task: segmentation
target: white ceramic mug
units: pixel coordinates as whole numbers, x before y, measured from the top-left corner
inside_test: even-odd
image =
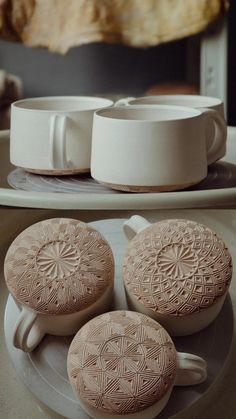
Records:
[[[192,108],[163,105],[147,105],[140,107],[116,107],[95,111],[92,138],[91,174],[96,180],[113,188],[135,192],[166,191],[183,189],[199,182],[207,176],[207,166],[215,160],[225,141],[226,135],[225,122],[218,112],[211,110],[200,111]],[[207,146],[206,131],[208,123],[214,128],[214,139],[210,147]]]
[[[91,146],[92,124],[94,111],[100,108],[111,106],[114,102],[104,98],[80,96],[61,96],[56,97],[46,97],[27,99],[16,101],[11,106],[10,147],[10,161],[14,165],[35,173],[59,175],[87,172],[90,170]]]
[[[174,386],[190,386],[204,382],[207,377],[207,366],[205,361],[197,355],[177,352],[173,342],[163,327],[152,319],[140,313],[127,311],[112,311],[104,314],[93,319],[81,328],[73,340],[68,351],[67,364],[68,376],[75,394],[81,405],[91,418],[98,419],[117,419],[121,418],[152,419],[157,416],[167,403]]]
[[[138,97],[129,97],[118,100],[115,104],[115,106],[119,106],[156,105],[166,105],[185,106],[190,107],[201,110],[204,109],[211,109],[217,111],[224,119],[224,105],[222,100],[218,98],[200,95],[176,95],[158,95]],[[209,147],[212,143],[214,139],[214,130],[210,123],[207,128],[207,143]],[[225,155],[226,151],[226,137],[224,142],[219,150],[218,155],[215,156],[215,161],[221,158]],[[225,126],[227,126],[226,121],[225,122]]]
[[[232,261],[231,256],[223,240],[219,237],[208,227],[190,220],[180,219],[167,219],[151,224],[144,218],[138,215],[134,215],[124,223],[123,227],[125,235],[130,241],[123,259],[123,278],[127,301],[130,309],[144,313],[157,321],[173,336],[180,336],[189,335],[200,331],[212,323],[221,311],[225,300],[232,276]]]
[[[63,218],[54,218],[36,223],[21,232],[11,244],[5,257],[4,268],[5,281],[10,292],[21,311],[15,325],[13,332],[13,345],[26,352],[32,351],[40,342],[45,334],[60,335],[70,335],[76,333],[85,322],[96,315],[105,311],[109,308],[112,301],[114,276],[114,260],[112,251],[108,242],[98,231],[79,220]]]

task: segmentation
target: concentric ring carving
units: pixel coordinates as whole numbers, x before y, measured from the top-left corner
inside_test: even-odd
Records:
[[[70,381],[75,393],[84,401],[95,408],[105,412],[110,412],[114,414],[125,414],[138,412],[159,401],[173,385],[176,372],[176,353],[174,345],[168,334],[157,322],[142,314],[129,311],[114,311],[97,317],[86,324],[77,334],[73,340],[68,353],[68,373]]]
[[[137,234],[129,244],[123,262],[123,277],[125,286],[128,292],[142,304],[149,309],[161,314],[184,315],[199,311],[208,307],[227,291],[232,275],[232,263],[230,254],[222,240],[209,228],[193,221],[180,219],[171,219],[156,223]]]
[[[109,245],[99,232],[82,222],[77,220],[58,218],[36,223],[25,230],[13,241],[6,255],[4,267],[6,283],[10,291],[19,302],[30,307],[38,312],[46,314],[64,314],[82,310],[96,301],[113,283],[114,271],[114,263],[112,251]]]

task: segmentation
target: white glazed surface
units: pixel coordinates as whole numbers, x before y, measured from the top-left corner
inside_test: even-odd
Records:
[[[10,160],[14,165],[38,172],[49,171],[55,171],[59,172],[64,170],[68,172],[89,170],[90,166],[91,148],[92,125],[94,110],[104,107],[110,106],[114,103],[107,99],[92,97],[61,97],[50,97],[19,100],[11,105],[10,153]],[[54,146],[51,142],[55,142]]]
[[[91,173],[93,178],[100,182],[115,186],[119,185],[160,187],[168,189],[182,189],[192,184],[200,182],[207,174],[207,165],[214,161],[215,157],[221,147],[222,142],[225,143],[225,133],[222,123],[218,124],[217,134],[214,143],[206,153],[206,124],[210,122],[210,118],[215,118],[218,114],[211,110],[204,114],[197,110],[189,108],[163,105],[141,107],[129,107],[113,108],[96,112],[94,118],[91,163]]]
[[[205,108],[213,109],[219,111],[224,117],[224,106],[222,100],[213,97],[198,95],[155,95],[151,96],[136,97],[125,98],[120,100],[115,103],[115,106],[124,105],[148,105],[163,104],[168,105],[187,106],[198,109]]]

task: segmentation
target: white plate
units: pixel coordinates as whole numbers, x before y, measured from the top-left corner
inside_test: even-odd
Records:
[[[219,207],[228,208],[236,207],[236,128],[231,128],[228,128],[227,153],[223,160],[213,165],[209,169],[209,173],[207,178],[193,189],[184,191],[174,192],[152,193],[139,193],[135,194],[129,193],[118,193],[114,191],[109,192],[102,187],[96,186],[95,191],[91,185],[90,181],[86,188],[86,182],[82,186],[79,192],[75,190],[71,191],[71,183],[68,187],[67,181],[63,180],[64,184],[64,189],[58,188],[58,185],[62,180],[57,178],[48,190],[50,180],[45,187],[45,177],[38,177],[37,179],[32,175],[23,181],[25,190],[15,190],[10,188],[7,180],[10,173],[16,169],[9,163],[9,131],[2,131],[0,134],[0,205],[35,208],[66,209],[89,209],[94,210],[111,209],[115,210],[128,209],[154,209],[177,208],[215,208]],[[16,172],[9,178],[12,185],[16,183],[16,174],[20,172]],[[18,178],[18,188],[19,186],[19,180],[23,180]],[[52,185],[54,189],[52,193]]]
[[[19,376],[32,393],[43,403],[56,412],[71,419],[87,419],[88,417],[83,411],[74,397],[67,377],[66,364],[67,351],[72,337],[60,337],[46,336],[36,350],[29,355],[12,346],[12,332],[19,310],[11,297],[9,296],[5,312],[5,322],[4,326],[6,342],[8,351]],[[217,319],[206,329],[192,336],[174,339],[177,350],[198,354],[207,361],[208,369],[208,377],[205,382],[197,386],[190,387],[174,388],[167,406],[158,417],[160,419],[177,417],[182,412],[192,408],[196,408],[203,398],[210,390],[217,379],[221,375],[230,351],[233,332],[233,312],[230,297],[228,296],[221,312]],[[112,219],[110,220],[103,220],[91,223],[96,228],[104,235],[109,242],[115,255],[116,267],[114,309],[127,309],[121,278],[121,264],[127,241],[122,232],[123,219]]]

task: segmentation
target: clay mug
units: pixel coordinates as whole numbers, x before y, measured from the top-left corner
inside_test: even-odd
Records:
[[[76,333],[85,322],[92,317],[107,310],[112,302],[114,273],[114,261],[112,252],[108,243],[98,231],[81,221],[64,218],[55,218],[36,223],[20,233],[10,246],[5,257],[4,272],[7,286],[15,301],[21,310],[13,332],[13,342],[14,346],[26,352],[32,351],[39,343],[45,334],[60,335],[70,335]]]
[[[124,223],[124,232],[130,240],[123,261],[123,279],[128,305],[130,309],[141,312],[160,322],[167,331],[173,336],[183,336],[198,332],[208,326],[217,316],[221,311],[230,283],[232,275],[232,260],[229,252],[224,242],[208,227],[191,220],[179,219],[167,219],[151,224],[142,217],[135,215]]]
[[[173,342],[164,328],[158,323],[144,314],[130,311],[113,311],[96,317],[83,326],[75,336],[68,351],[67,364],[68,376],[73,390],[81,405],[91,418],[98,419],[117,419],[121,418],[152,419],[157,416],[167,403],[174,386],[191,386],[202,382],[207,378],[206,362],[197,355],[177,352]]]
[[[10,159],[11,163],[28,171],[35,173],[54,175],[63,175],[87,172],[91,171],[90,170],[92,127],[93,117],[94,111],[100,108],[111,106],[114,102],[104,98],[80,96],[60,96],[56,97],[44,97],[20,100],[15,102],[11,105],[10,144]]]
[[[155,192],[176,190],[186,188],[199,182],[207,176],[207,167],[218,155],[226,136],[225,124],[222,117],[216,111],[210,110],[201,111],[191,108],[177,106],[159,105],[147,105],[140,107],[114,107],[95,111],[92,138],[91,173],[93,178],[111,188],[121,190],[135,192]],[[214,140],[209,149],[206,144],[206,127],[209,122],[214,128]]]
[[[138,97],[129,97],[118,100],[115,104],[115,106],[119,106],[156,105],[170,105],[185,106],[201,110],[208,109],[217,111],[224,121],[225,127],[227,129],[227,124],[225,120],[224,111],[224,104],[222,100],[218,98],[200,95],[186,95],[173,94],[171,95],[158,95]],[[214,140],[214,127],[209,123],[206,128],[207,148],[210,147]],[[220,159],[225,156],[226,150],[226,135],[218,152],[215,156],[215,161]]]

